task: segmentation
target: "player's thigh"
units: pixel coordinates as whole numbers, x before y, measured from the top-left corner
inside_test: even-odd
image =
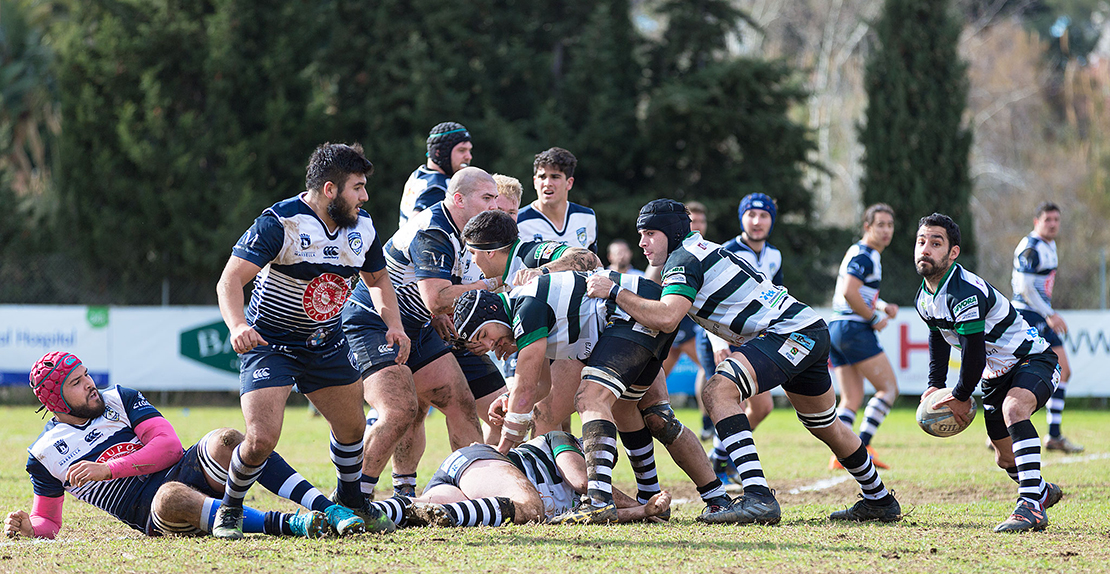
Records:
[[[417,371],[413,375],[416,393],[420,397],[422,402],[433,404],[439,408],[449,408],[454,404],[460,401],[473,401],[474,398],[454,354],[448,353],[440,356]]]
[[[494,497],[507,497],[515,501],[528,501],[538,496],[534,487],[517,467],[508,462],[496,460],[480,460],[472,463],[458,479],[459,488],[471,499]]]
[[[446,504],[468,500],[462,490],[455,486],[446,484],[440,484],[426,490],[414,501],[423,502],[427,502],[439,504]]]
[[[864,392],[864,377],[857,369],[855,365],[844,365],[833,368],[833,374],[840,391],[842,404],[854,410],[858,410],[861,405]]]

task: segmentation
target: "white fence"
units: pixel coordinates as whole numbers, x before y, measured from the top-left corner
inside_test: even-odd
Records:
[[[238,390],[237,357],[229,346],[227,330],[216,307],[113,307],[0,305],[0,384],[27,384],[27,373],[36,360],[50,350],[65,350],[77,354],[98,381],[145,390]],[[1065,344],[1072,370],[1068,396],[1110,397],[1106,374],[1110,372],[1110,311],[1062,311],[1070,329]],[[927,328],[910,307],[905,307],[880,335],[880,340],[898,375],[899,385],[905,394],[923,392],[928,374]],[[958,352],[953,352],[949,383],[957,381]],[[828,317],[828,309],[818,310]]]

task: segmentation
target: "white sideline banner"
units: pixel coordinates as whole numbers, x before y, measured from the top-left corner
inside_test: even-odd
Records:
[[[156,307],[38,306],[0,305],[0,385],[27,384],[27,374],[36,360],[50,350],[66,350],[78,355],[98,381],[145,390],[238,390],[238,359],[228,343],[228,333],[216,306]],[[1070,331],[1063,341],[1072,370],[1068,396],[1110,396],[1110,385],[1103,382],[1110,369],[1110,311],[1061,311]],[[893,366],[903,394],[918,394],[925,389],[928,373],[928,329],[910,306],[905,306],[878,336]],[[948,385],[957,382],[959,353],[952,351]],[[816,309],[824,318],[831,315],[830,309]]]

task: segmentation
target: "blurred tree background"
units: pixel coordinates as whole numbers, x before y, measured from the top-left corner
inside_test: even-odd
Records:
[[[384,237],[395,231],[400,192],[409,173],[424,160],[424,140],[431,125],[459,120],[474,134],[475,165],[521,179],[529,202],[532,156],[556,144],[580,157],[571,199],[598,211],[602,247],[616,236],[635,241],[635,211],[650,198],[698,199],[710,207],[710,239],[722,242],[740,231],[735,208],[743,194],[759,190],[778,198],[780,220],[770,241],[784,251],[787,286],[805,302],[828,302],[836,266],[858,230],[865,152],[855,125],[873,125],[865,116],[864,64],[880,47],[882,4],[864,0],[599,0],[595,2],[479,0],[456,5],[420,0],[259,2],[252,0],[0,0],[0,303],[212,304],[216,280],[235,240],[264,207],[303,190],[304,165],[314,146],[325,141],[362,142],[376,167],[367,208]],[[970,167],[973,225],[1005,261],[1029,220],[984,229],[984,219],[1043,190],[1035,154],[1070,159],[1058,182],[1078,203],[1066,207],[1095,221],[1107,206],[1104,174],[1110,164],[1103,146],[1105,68],[1096,68],[1100,11],[1094,0],[953,0],[963,35],[937,38],[969,62],[968,111],[945,110],[976,136]],[[1014,75],[1027,70],[1033,84],[1009,88],[1020,96],[983,97],[980,69]],[[997,56],[1016,52],[990,39],[1026,37],[1024,56],[999,67]],[[991,178],[983,166],[1012,161],[1025,177]],[[995,141],[1026,147],[994,151],[978,136],[981,130]],[[1027,129],[1007,134],[996,123],[1017,117]],[[1082,65],[1074,49],[1077,26],[1084,26]],[[981,268],[1009,273],[980,255]],[[1090,265],[1069,268],[1089,282]]]

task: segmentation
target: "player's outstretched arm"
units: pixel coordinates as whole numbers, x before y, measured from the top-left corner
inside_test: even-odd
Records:
[[[526,438],[535,404],[546,395],[541,387],[543,367],[546,362],[546,340],[539,339],[519,350],[515,380],[510,389],[501,437],[497,449],[503,454],[522,443]]]
[[[53,539],[60,530],[62,522],[62,508],[64,497],[48,497],[35,495],[31,513],[20,510],[10,512],[6,517],[4,523],[5,534],[10,538],[21,536]]]
[[[639,323],[649,328],[669,333],[675,330],[692,305],[691,301],[679,295],[667,294],[657,301],[641,297],[628,289],[621,288],[613,283],[609,278],[600,274],[593,274],[587,281],[587,296],[605,299],[614,299],[620,307]]]

